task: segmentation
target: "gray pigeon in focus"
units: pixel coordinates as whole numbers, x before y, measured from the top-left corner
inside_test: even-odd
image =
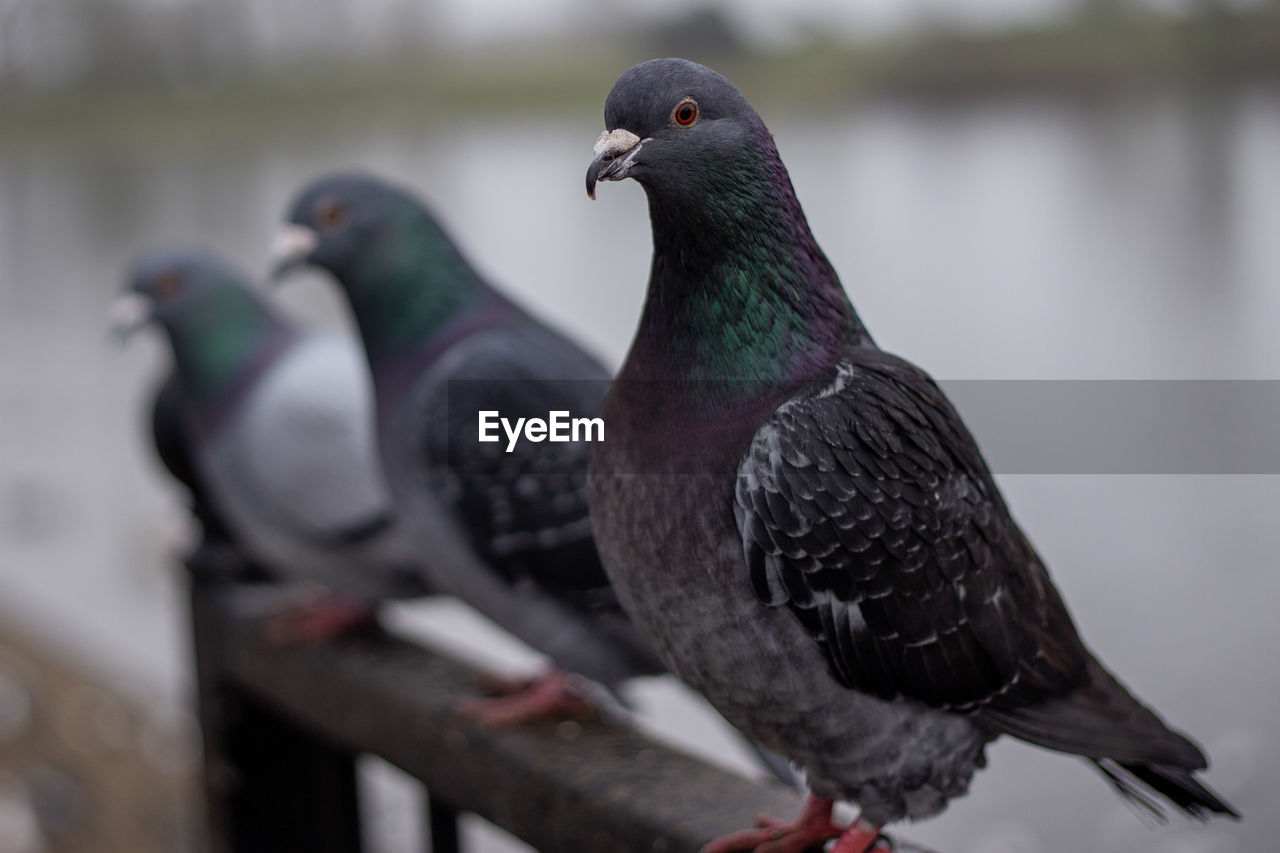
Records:
[[[1207,762],[1200,749],[1131,695],[1084,645],[1040,558],[1012,518],[974,440],[947,399],[924,371],[876,347],[811,233],[769,131],[744,97],[724,76],[685,60],[663,59],[640,64],[621,75],[605,102],[605,128],[586,176],[589,196],[599,181],[635,178],[649,197],[654,249],[648,293],[634,343],[604,406],[610,440],[593,449],[588,491],[602,559],[623,605],[673,672],[700,692],[747,736],[793,760],[806,774],[811,796],[795,822],[772,821],[708,844],[710,853],[738,850],[796,853],[835,837],[837,853],[864,853],[887,822],[932,816],[965,792],[989,742],[1003,733],[1087,759],[1127,798],[1158,815],[1166,802],[1197,818],[1237,813],[1195,777]],[[860,817],[848,828],[832,824],[833,800],[859,803]]]
[[[468,705],[467,713],[491,724],[508,724],[532,717],[584,711],[565,674],[579,674],[611,690],[627,678],[666,671],[621,612],[601,566],[592,535],[585,494],[586,442],[521,441],[508,452],[508,441],[478,442],[478,412],[494,411],[511,420],[563,411],[578,417],[598,416],[609,375],[596,360],[486,284],[416,197],[374,178],[355,173],[322,178],[298,194],[281,237],[279,273],[305,263],[332,273],[349,301],[365,347],[375,386],[379,447],[391,489],[406,522],[415,528],[435,583],[550,658],[557,668],[513,696]]]
[[[123,335],[152,321],[164,329],[172,348],[175,370],[158,395],[153,409],[153,430],[161,460],[192,491],[194,510],[209,535],[231,543],[280,576],[318,582],[339,597],[315,609],[299,627],[305,636],[323,637],[371,616],[373,605],[385,598],[418,595],[427,592],[411,538],[398,522],[376,457],[370,384],[363,360],[354,342],[300,330],[276,313],[235,270],[201,251],[173,250],[151,253],[138,264],[118,310]]]

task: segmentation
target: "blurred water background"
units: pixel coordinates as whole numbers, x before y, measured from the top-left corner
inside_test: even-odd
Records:
[[[635,184],[606,185],[593,205],[582,183],[611,81],[635,60],[678,53],[724,70],[754,102],[773,131],[814,230],[878,341],[946,379],[1280,379],[1280,87],[1280,13],[1273,4],[980,0],[900,3],[808,1],[782,10],[764,2],[692,8],[667,0],[643,12],[624,3],[280,2],[169,0],[0,0],[0,852],[197,849],[185,783],[191,772],[188,651],[175,557],[189,534],[178,498],[150,453],[145,403],[165,360],[158,339],[110,347],[104,317],[130,259],[147,247],[172,241],[210,246],[262,274],[268,245],[293,190],[324,169],[361,167],[418,187],[490,277],[617,365],[631,337],[647,277],[650,245],[644,196]],[[1280,773],[1280,667],[1276,667],[1280,484],[1278,476],[1001,476],[1010,504],[1045,556],[1086,638],[1135,690],[1208,748],[1212,782],[1247,815],[1242,825],[1144,827],[1082,763],[1003,741],[968,797],[907,834],[946,853],[1037,853],[1070,849],[1198,853],[1272,849],[1280,821],[1272,806]],[[530,659],[453,607],[397,606],[392,622],[505,665]],[[694,747],[728,749],[706,714],[668,685],[639,688],[648,716]],[[291,311],[313,323],[348,323],[330,288],[313,275],[278,292]],[[406,850],[398,830],[411,806],[384,770],[373,809],[386,819],[374,849]],[[477,829],[481,850],[513,846]]]

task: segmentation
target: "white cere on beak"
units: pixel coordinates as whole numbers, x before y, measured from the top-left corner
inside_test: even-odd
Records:
[[[131,335],[150,321],[152,312],[152,301],[138,292],[129,292],[119,296],[111,306],[108,317],[112,336],[121,343],[125,342]]]
[[[615,157],[633,148],[641,142],[640,136],[621,128],[610,131],[603,131],[594,146],[594,155],[598,157],[611,155]]]
[[[284,225],[277,234],[270,248],[271,267],[279,269],[304,260],[315,250],[319,243],[319,236],[313,229],[295,224]]]
[[[601,133],[594,146],[594,158],[588,170],[587,181],[587,194],[591,199],[595,199],[595,188],[598,180],[609,181],[618,181],[624,179],[633,165],[635,158],[645,141],[636,134],[621,128]]]

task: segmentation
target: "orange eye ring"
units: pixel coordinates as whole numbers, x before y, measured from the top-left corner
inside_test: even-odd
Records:
[[[321,229],[328,231],[336,230],[346,224],[349,218],[347,209],[343,204],[334,199],[323,199],[316,205],[315,216],[316,220]]]
[[[699,116],[699,109],[697,103],[691,98],[685,98],[675,106],[672,112],[672,121],[674,125],[682,127],[689,127],[696,123]]]

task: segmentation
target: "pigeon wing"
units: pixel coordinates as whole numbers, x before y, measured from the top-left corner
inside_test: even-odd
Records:
[[[595,551],[586,498],[587,442],[530,441],[522,435],[512,446],[501,425],[491,432],[498,440],[479,442],[479,412],[494,412],[514,426],[520,418],[548,418],[551,412],[566,412],[571,417],[598,417],[606,388],[606,374],[601,367],[572,346],[535,330],[501,330],[468,343],[464,353],[445,371],[436,375],[422,405],[447,416],[428,418],[422,450],[436,492],[468,534],[478,553],[510,583],[529,582],[559,597],[615,609],[611,588]]]
[[[875,348],[851,348],[832,383],[787,401],[757,432],[737,472],[735,509],[750,583],[764,606],[787,606],[821,647],[834,677],[847,686],[885,699],[910,698],[934,707],[973,713],[993,731],[1010,733],[1049,747],[1095,757],[1202,767],[1203,758],[1193,744],[1170,730],[1100,666],[1083,644],[1041,560],[1011,517],[972,437],[945,395],[923,371]]]
[[[393,513],[377,455],[368,369],[357,348],[342,340],[318,336],[298,344],[264,382],[248,409],[245,429],[240,433],[248,443],[250,475],[267,516],[310,541],[338,546],[387,525]]]

